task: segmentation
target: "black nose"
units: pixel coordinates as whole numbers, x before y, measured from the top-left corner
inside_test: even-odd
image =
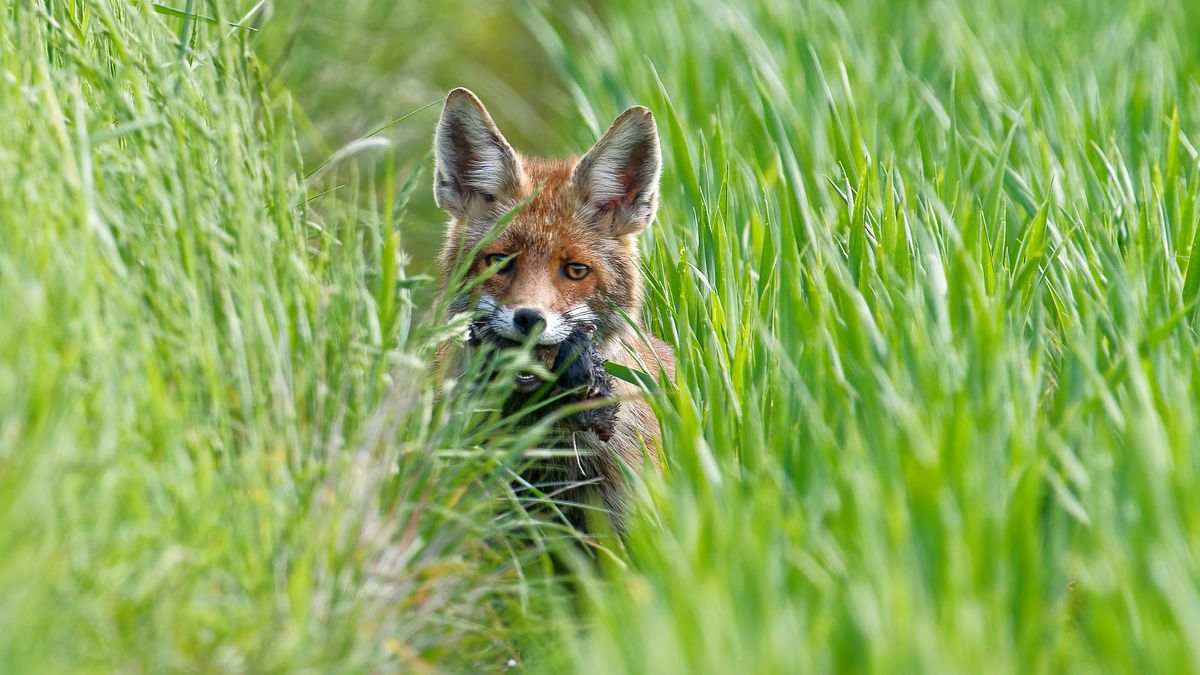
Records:
[[[535,328],[544,327],[545,323],[545,317],[541,312],[533,309],[523,308],[518,310],[514,313],[513,322],[518,331],[526,335],[531,334]]]

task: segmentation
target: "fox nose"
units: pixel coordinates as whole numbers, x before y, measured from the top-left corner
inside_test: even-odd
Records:
[[[516,329],[524,335],[529,335],[537,328],[544,327],[546,323],[544,315],[538,310],[526,308],[516,310],[513,316],[513,322]]]

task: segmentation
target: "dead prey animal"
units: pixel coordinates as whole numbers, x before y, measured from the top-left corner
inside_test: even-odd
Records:
[[[569,415],[561,424],[568,431],[593,431],[601,441],[610,441],[614,435],[619,404],[615,399],[615,379],[604,367],[605,359],[597,348],[597,341],[593,339],[596,329],[594,324],[586,324],[557,345],[538,345],[533,355],[556,376],[547,391],[541,379],[531,373],[519,373],[516,379],[516,391],[505,407],[512,412],[521,410],[537,398],[564,393],[560,405],[585,402],[588,406]],[[472,322],[469,331],[469,343],[474,349],[488,343],[499,349],[520,348],[521,344],[498,335],[490,328],[487,319]]]

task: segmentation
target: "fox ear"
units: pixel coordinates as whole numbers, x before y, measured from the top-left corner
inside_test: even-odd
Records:
[[[637,232],[650,224],[656,214],[661,168],[661,157],[655,121],[649,109],[636,105],[620,115],[605,134],[579,161],[572,176],[572,185],[582,204],[584,219],[608,228],[615,235]]]
[[[478,98],[469,89],[457,88],[449,93],[436,129],[434,142],[435,158],[434,192],[437,205],[452,216],[463,217],[475,209],[487,209],[495,202],[516,196],[522,175],[520,158],[505,139]]]

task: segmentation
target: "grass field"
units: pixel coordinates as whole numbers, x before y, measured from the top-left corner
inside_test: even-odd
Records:
[[[337,3],[37,1],[3,5],[0,32],[0,672],[691,672],[1200,672],[1200,242],[1200,7],[1184,0],[691,1],[576,3]],[[644,245],[648,324],[677,349],[678,382],[658,399],[668,471],[641,486],[627,541],[576,547],[562,528],[531,515],[509,479],[538,432],[511,428],[487,412],[495,402],[437,389],[426,364],[448,327],[431,313],[430,258],[442,226],[429,197],[428,140],[444,90],[459,84],[475,88],[519,149],[552,154],[584,150],[625,105],[652,107],[665,145],[662,206]]]

